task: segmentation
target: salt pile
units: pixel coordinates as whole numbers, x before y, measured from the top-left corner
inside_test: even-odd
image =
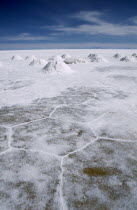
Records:
[[[29,60],[30,56],[26,56],[25,59],[25,60]]]
[[[69,73],[73,72],[71,68],[66,64],[63,62],[62,58],[59,57],[61,56],[55,56],[54,59],[50,60],[42,70],[43,70],[43,72],[48,74],[51,73]]]
[[[42,65],[46,65],[48,62],[44,59],[39,59],[39,64]]]
[[[135,53],[132,54],[133,57],[137,57],[137,54]]]
[[[23,60],[23,58],[21,56],[17,55],[14,56],[10,59],[13,60]]]
[[[33,66],[37,64],[38,64],[38,60],[37,59],[33,59],[35,60],[31,61],[32,62],[28,65]]]
[[[91,54],[87,57],[89,58],[91,62],[98,62],[96,63],[101,62],[109,62],[107,60],[100,55],[98,54]]]
[[[33,55],[29,56],[27,56],[26,55],[25,60],[33,60],[38,59]]]
[[[123,57],[121,54],[117,53],[113,56],[113,57],[117,59],[119,59]]]
[[[28,65],[32,66],[39,65],[46,65],[47,63],[48,62],[44,59],[35,59]]]
[[[134,62],[135,60],[132,56],[131,58],[128,56],[124,56],[126,57],[123,57],[119,60],[122,62],[130,62],[130,61]]]
[[[85,60],[80,58],[79,59],[75,58],[71,58],[73,57],[69,58],[68,58],[63,61],[67,64],[78,64],[83,63],[87,63],[89,62]]]
[[[48,61],[50,61],[55,60],[58,56],[59,59],[63,61],[63,58],[59,55],[55,55],[57,56],[53,56],[48,59]]]
[[[67,59],[72,57],[68,54],[64,54],[61,56],[63,59]]]
[[[133,53],[132,56],[132,58],[135,58],[133,59],[137,61],[137,54],[135,53]]]

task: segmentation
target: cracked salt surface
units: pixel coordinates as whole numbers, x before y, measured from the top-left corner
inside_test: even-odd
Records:
[[[0,198],[1,196],[0,203],[1,209],[19,209],[17,208],[26,209],[44,209],[45,207],[48,209],[59,209],[59,195],[57,187],[58,186],[60,170],[60,161],[53,157],[45,155],[39,154],[38,152],[34,152],[34,153],[22,150],[14,150],[0,156],[0,175],[1,179]]]
[[[137,144],[128,143],[111,141],[111,140],[100,139],[83,150],[72,155],[70,155],[65,159],[64,164],[64,196],[69,209],[91,209],[91,205],[93,209],[135,209],[137,204],[136,196],[137,190],[137,180],[136,171],[137,161],[136,156]]]
[[[13,128],[13,132],[12,136],[13,140],[11,144],[13,147],[38,150],[47,152],[62,156],[76,149],[81,147],[86,143],[94,139],[94,135],[91,130],[83,125],[76,123],[67,122],[59,120],[53,119],[48,119],[50,118],[47,119],[38,121],[22,126],[20,126]]]
[[[136,209],[137,203],[137,159],[136,155],[137,149],[137,133],[136,129],[137,125],[136,120],[137,116],[136,79],[137,75],[136,68],[134,63],[127,64],[114,59],[113,55],[117,53],[116,51],[99,51],[94,52],[81,50],[80,56],[86,58],[88,54],[93,53],[101,54],[110,62],[106,64],[95,63],[78,65],[73,65],[74,74],[66,75],[47,76],[44,79],[41,75],[39,67],[30,68],[28,65],[30,61],[24,60],[22,62],[16,61],[10,61],[12,55],[10,54],[2,58],[5,64],[5,69],[0,71],[3,92],[0,92],[1,101],[0,120],[0,209],[42,209],[63,210],[80,209],[84,210],[97,209]],[[24,52],[20,53],[22,59],[35,53],[33,52]],[[130,56],[133,52],[124,50],[118,53]],[[67,53],[74,57],[77,52],[73,51],[67,52],[60,52],[60,55]],[[40,59],[44,52],[38,51],[35,56]],[[48,51],[49,57],[56,55],[58,52]],[[6,66],[6,62],[10,64],[11,70]],[[11,77],[9,82],[8,80],[9,72]],[[19,89],[17,83],[14,81],[19,81]],[[55,86],[59,93],[56,94]],[[48,56],[43,58],[48,60]]]
[[[95,121],[96,122],[92,124],[91,125],[94,130],[99,136],[112,138],[123,139],[128,139],[137,141],[137,129],[135,129],[137,126],[137,121],[135,120],[137,117],[137,113],[130,111],[126,112],[120,109],[119,108],[119,112],[111,112],[106,114],[101,120],[99,119]],[[134,115],[134,119],[133,117]]]
[[[3,127],[0,127],[0,152],[1,152],[7,149],[8,147],[8,129]]]

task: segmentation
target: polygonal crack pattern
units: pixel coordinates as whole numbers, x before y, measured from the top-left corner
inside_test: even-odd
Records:
[[[6,107],[0,109],[0,175],[1,179],[0,184],[0,209],[37,209],[46,210],[50,209],[55,210],[78,209],[82,210],[101,209],[136,209],[137,203],[137,175],[136,177],[137,160],[136,156],[137,150],[137,145],[135,139],[137,141],[136,106],[131,106],[130,95],[126,92],[95,87],[95,88],[82,87],[80,88],[70,88],[59,96],[51,98],[40,98],[34,101],[31,105]],[[131,144],[130,140],[133,140]],[[127,142],[122,141],[127,140]]]
[[[31,106],[27,106],[21,107],[20,106],[6,107],[0,110],[0,124],[3,125],[12,126],[17,125],[22,123],[26,123],[31,121],[36,120],[40,118],[44,118],[48,117],[50,112],[51,112],[53,108],[48,106],[47,104],[41,105],[34,105],[32,104]]]
[[[8,129],[3,127],[0,127],[0,152],[2,152],[6,150],[7,148],[8,150]]]
[[[93,111],[89,109],[89,110],[85,107],[87,106],[81,105],[77,105],[72,106],[64,106],[60,107],[53,113],[52,117],[54,118],[61,119],[69,121],[82,122],[87,122],[88,119],[93,120],[97,118],[101,115],[100,112],[93,112]]]
[[[33,153],[21,150],[14,150],[0,156],[0,175],[1,179],[0,184],[0,208],[3,209],[48,209],[59,210],[59,198],[58,189],[60,169],[60,161],[53,157],[44,155],[44,156],[36,152]]]
[[[85,149],[79,152],[72,154],[65,158],[63,168],[64,166],[64,197],[67,203],[68,209],[85,209],[90,210],[92,205],[92,209],[136,209],[137,203],[137,198],[136,194],[137,190],[137,159],[136,155],[137,149],[137,144],[128,143],[105,140],[101,139],[92,144]]]
[[[121,107],[118,112],[114,112],[106,114],[100,121],[100,119],[95,122],[96,123],[91,123],[91,125],[96,133],[100,136],[102,137],[106,137],[113,138],[129,140],[133,140],[137,141],[137,120],[134,119],[137,119],[137,113],[133,112],[134,111],[128,110],[126,113],[123,109],[123,107]]]
[[[83,124],[68,122],[47,118],[49,119],[42,120],[25,125],[21,126],[15,127],[13,129],[12,141],[11,146],[18,148],[30,149],[37,150],[54,154],[62,156],[67,154],[68,153],[78,149],[82,147],[87,143],[93,141],[91,140],[95,138],[91,130],[83,125]]]
[[[115,91],[99,88],[90,88],[82,87],[78,89],[69,88],[66,93],[64,91],[60,97],[62,100],[62,104],[64,104],[65,105],[60,107],[53,113],[52,117],[71,121],[80,122],[85,122],[92,121],[96,119],[104,114],[108,112],[117,111],[116,108],[116,104],[118,107],[123,106],[123,101],[128,97],[127,93],[125,93],[121,91]],[[129,108],[126,105],[125,106],[125,108]]]

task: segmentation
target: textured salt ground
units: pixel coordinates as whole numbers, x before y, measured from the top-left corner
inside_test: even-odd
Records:
[[[20,89],[21,88],[28,87],[32,84],[34,83],[30,80],[26,81],[17,80],[19,81],[13,81],[15,82],[9,81],[0,81],[1,82],[0,87],[0,91],[13,90]]]
[[[6,150],[7,148],[8,150],[8,129],[0,126],[0,152],[2,152]]]
[[[60,108],[56,109],[52,116],[54,118],[64,119],[65,120],[79,122],[85,122],[92,121],[96,119],[101,117],[104,113],[111,112],[117,109],[117,104],[122,105],[128,97],[127,92],[119,91],[111,91],[107,89],[99,88],[86,88],[82,87],[76,90],[74,89],[69,89],[66,94],[64,93],[63,94],[62,98],[61,98],[64,105],[59,107]]]
[[[69,88],[66,93],[62,92],[60,96],[48,99],[44,98],[34,101],[31,106],[20,106],[6,107],[1,109],[1,123],[7,127],[1,127],[1,138],[3,142],[1,145],[0,165],[1,169],[1,207],[6,209],[11,208],[26,208],[35,209],[39,208],[60,209],[90,209],[91,204],[94,210],[98,208],[103,209],[109,208],[114,209],[120,208],[123,209],[128,205],[128,209],[135,209],[136,203],[136,178],[136,172],[137,160],[136,155],[137,147],[136,143],[130,142],[131,139],[137,139],[136,130],[136,123],[130,122],[128,115],[126,120],[122,118],[115,106],[114,101],[124,104],[129,97],[125,92],[81,87],[82,88]],[[113,114],[112,110],[117,110],[119,116],[117,123],[122,123],[118,127],[114,127],[112,118]],[[128,122],[132,125],[131,130],[128,128],[129,137],[126,132],[127,130],[126,124],[120,122]],[[96,136],[111,137],[112,139],[106,139],[96,140]],[[98,113],[95,117],[84,118],[90,113]],[[114,134],[110,136],[106,129],[111,128]],[[120,131],[126,135],[118,135]],[[124,109],[128,109],[126,102]],[[135,120],[132,113],[131,119]],[[114,120],[118,119],[114,116]],[[127,142],[121,142],[126,140],[127,138]]]
[[[25,106],[19,106],[5,107],[0,110],[0,125],[14,125],[23,123],[43,118],[49,117],[50,112],[57,107],[57,108],[51,117],[62,119],[66,119],[72,121],[81,122],[88,121],[88,119],[93,120],[99,117],[103,114],[108,111],[112,111],[112,102],[116,104],[117,102],[121,103],[128,98],[127,92],[117,91],[110,91],[106,89],[98,88],[86,88],[82,87],[78,89],[76,88],[69,88],[66,92],[62,92],[60,96],[47,99],[42,99],[34,101],[31,105]]]
[[[137,127],[137,121],[135,120],[137,117],[137,113],[136,113],[133,111],[129,111],[125,113],[121,108],[118,113],[117,111],[108,113],[100,120],[96,120],[95,125],[94,122],[92,127],[97,134],[98,135],[104,137],[106,136],[107,137],[120,139],[124,139],[128,140],[128,139],[137,141],[137,130],[134,128]],[[134,118],[133,116],[134,114]]]
[[[64,161],[63,165],[64,169],[64,195],[68,209],[91,209],[91,205],[93,209],[136,209],[137,201],[136,197],[137,189],[137,157],[136,159],[137,144],[127,143],[107,140],[101,139],[92,144],[85,149],[81,151],[74,154],[69,155]]]
[[[23,123],[25,123],[29,122],[33,120],[37,120],[39,118],[44,118],[48,117],[50,112],[53,108],[45,106],[46,105],[42,106],[33,105],[31,106],[22,107],[18,106],[10,107],[5,107],[0,110],[0,124],[3,125],[7,126],[11,126]]]
[[[45,119],[22,126],[20,126],[13,128],[13,132],[11,146],[19,148],[38,150],[43,152],[47,152],[53,154],[60,155],[62,156],[74,151],[82,147],[86,144],[95,139],[95,137],[92,131],[81,124],[68,122],[59,120],[51,119]]]
[[[0,156],[0,178],[1,176],[0,185],[0,205],[1,209],[59,209],[59,197],[58,188],[60,169],[60,162],[55,158],[50,156],[42,155],[36,152],[29,152],[21,150],[14,150],[6,153]]]
[[[55,97],[56,98],[47,99],[49,98],[39,99],[35,100],[31,105],[22,106],[14,105],[16,106],[6,107],[2,107],[0,110],[0,125],[11,126],[29,122],[35,120],[49,117],[50,113],[54,110],[57,105],[60,104],[59,100]]]

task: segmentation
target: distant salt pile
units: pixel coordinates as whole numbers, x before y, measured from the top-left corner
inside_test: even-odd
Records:
[[[113,56],[113,57],[117,59],[121,59],[123,56],[121,54],[117,53]]]
[[[89,54],[88,58],[89,58],[91,62],[98,62],[96,63],[101,62],[109,62],[107,60],[100,55],[98,54]]]
[[[137,54],[135,53],[132,54],[132,58],[134,58],[137,62]]]
[[[61,56],[55,56],[54,59],[50,60],[42,70],[42,71],[47,74],[54,73],[52,74],[57,73],[71,73],[73,72],[71,68],[66,64],[65,64],[61,58],[59,57]]]
[[[20,56],[18,55],[17,55],[14,56],[10,59],[13,60],[19,60],[17,61],[22,60],[24,59]]]
[[[42,65],[46,65],[48,62],[44,59],[39,59],[39,64]]]
[[[43,65],[43,66],[47,64],[47,61],[44,59],[35,59],[28,65],[32,66],[39,65]]]
[[[72,58],[68,58],[63,61],[67,64],[77,64],[84,63],[88,63],[88,61],[80,58],[78,59],[79,58],[74,58],[70,57]]]
[[[53,56],[48,59],[48,61],[51,61],[56,59],[57,58],[63,61],[63,58],[59,55],[55,55],[57,56]]]
[[[33,66],[37,64],[38,64],[38,60],[37,59],[33,59],[35,60],[31,61],[32,62],[28,65]]]
[[[136,62],[136,59],[133,57],[126,56],[124,57],[123,57],[119,60],[122,62]]]
[[[38,65],[39,63],[38,59],[35,59],[32,61],[31,62],[29,65],[32,66]]]
[[[123,57],[120,59],[120,61],[125,62],[129,62],[130,60],[131,59],[127,56]]]
[[[25,59],[25,60],[29,60],[30,56],[26,56]]]
[[[137,54],[135,53],[132,54],[133,57],[137,57]]]
[[[68,54],[64,54],[61,56],[63,59],[67,59],[72,57]]]
[[[38,59],[33,55],[29,56],[27,56],[26,55],[25,60],[33,60]]]

